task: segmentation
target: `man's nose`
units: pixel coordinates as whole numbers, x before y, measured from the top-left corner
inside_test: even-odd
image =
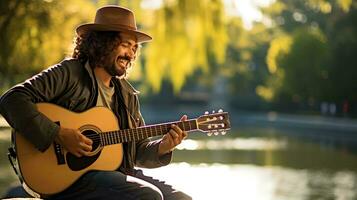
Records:
[[[129,58],[131,59],[129,60],[133,60],[135,57],[135,52],[131,51],[133,50],[129,50],[126,52],[126,56]]]

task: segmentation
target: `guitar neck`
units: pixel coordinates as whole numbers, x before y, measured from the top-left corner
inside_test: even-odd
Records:
[[[134,129],[128,129],[112,131],[107,132],[103,132],[99,134],[100,136],[101,143],[103,146],[115,144],[132,141],[136,141],[152,137],[166,134],[171,128],[172,125],[174,124],[180,127],[181,130],[189,132],[193,131],[198,130],[197,124],[197,120],[196,119],[192,119],[192,120],[172,122],[145,126]]]

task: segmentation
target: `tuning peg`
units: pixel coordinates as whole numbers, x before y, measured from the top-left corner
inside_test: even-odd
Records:
[[[213,110],[212,113],[215,113],[215,110]]]
[[[208,125],[208,128],[211,129],[212,127],[212,125]]]
[[[216,131],[214,133],[215,136],[219,135],[219,133],[220,132]]]
[[[207,131],[207,136],[212,136],[212,132],[210,130],[208,133]]]
[[[224,135],[226,134],[226,131],[221,131],[221,134]]]
[[[207,115],[210,113],[207,111],[206,110],[204,114]]]
[[[223,111],[224,110],[220,109],[219,108],[218,113],[222,113]]]

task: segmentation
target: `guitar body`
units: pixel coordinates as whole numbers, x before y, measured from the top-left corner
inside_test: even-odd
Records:
[[[38,150],[19,133],[15,133],[15,143],[18,162],[21,174],[27,186],[32,190],[42,195],[46,196],[60,192],[66,189],[72,184],[81,176],[88,171],[93,170],[107,170],[112,171],[118,169],[122,161],[123,152],[121,143],[102,147],[99,140],[100,138],[98,133],[114,130],[119,130],[118,122],[113,112],[104,107],[96,107],[81,113],[75,113],[55,105],[46,103],[37,104],[39,111],[53,121],[57,123],[62,127],[80,130],[84,135],[89,135],[93,137],[94,134],[99,136],[93,138],[93,147],[91,156],[78,158],[67,152],[59,145],[54,142],[44,153]]]

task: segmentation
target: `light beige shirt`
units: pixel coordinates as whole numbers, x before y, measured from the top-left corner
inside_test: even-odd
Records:
[[[98,97],[96,106],[102,106],[113,109],[114,106],[113,101],[113,97],[115,90],[114,91],[114,86],[108,87],[106,86],[100,78],[96,77],[96,79],[98,86]]]

